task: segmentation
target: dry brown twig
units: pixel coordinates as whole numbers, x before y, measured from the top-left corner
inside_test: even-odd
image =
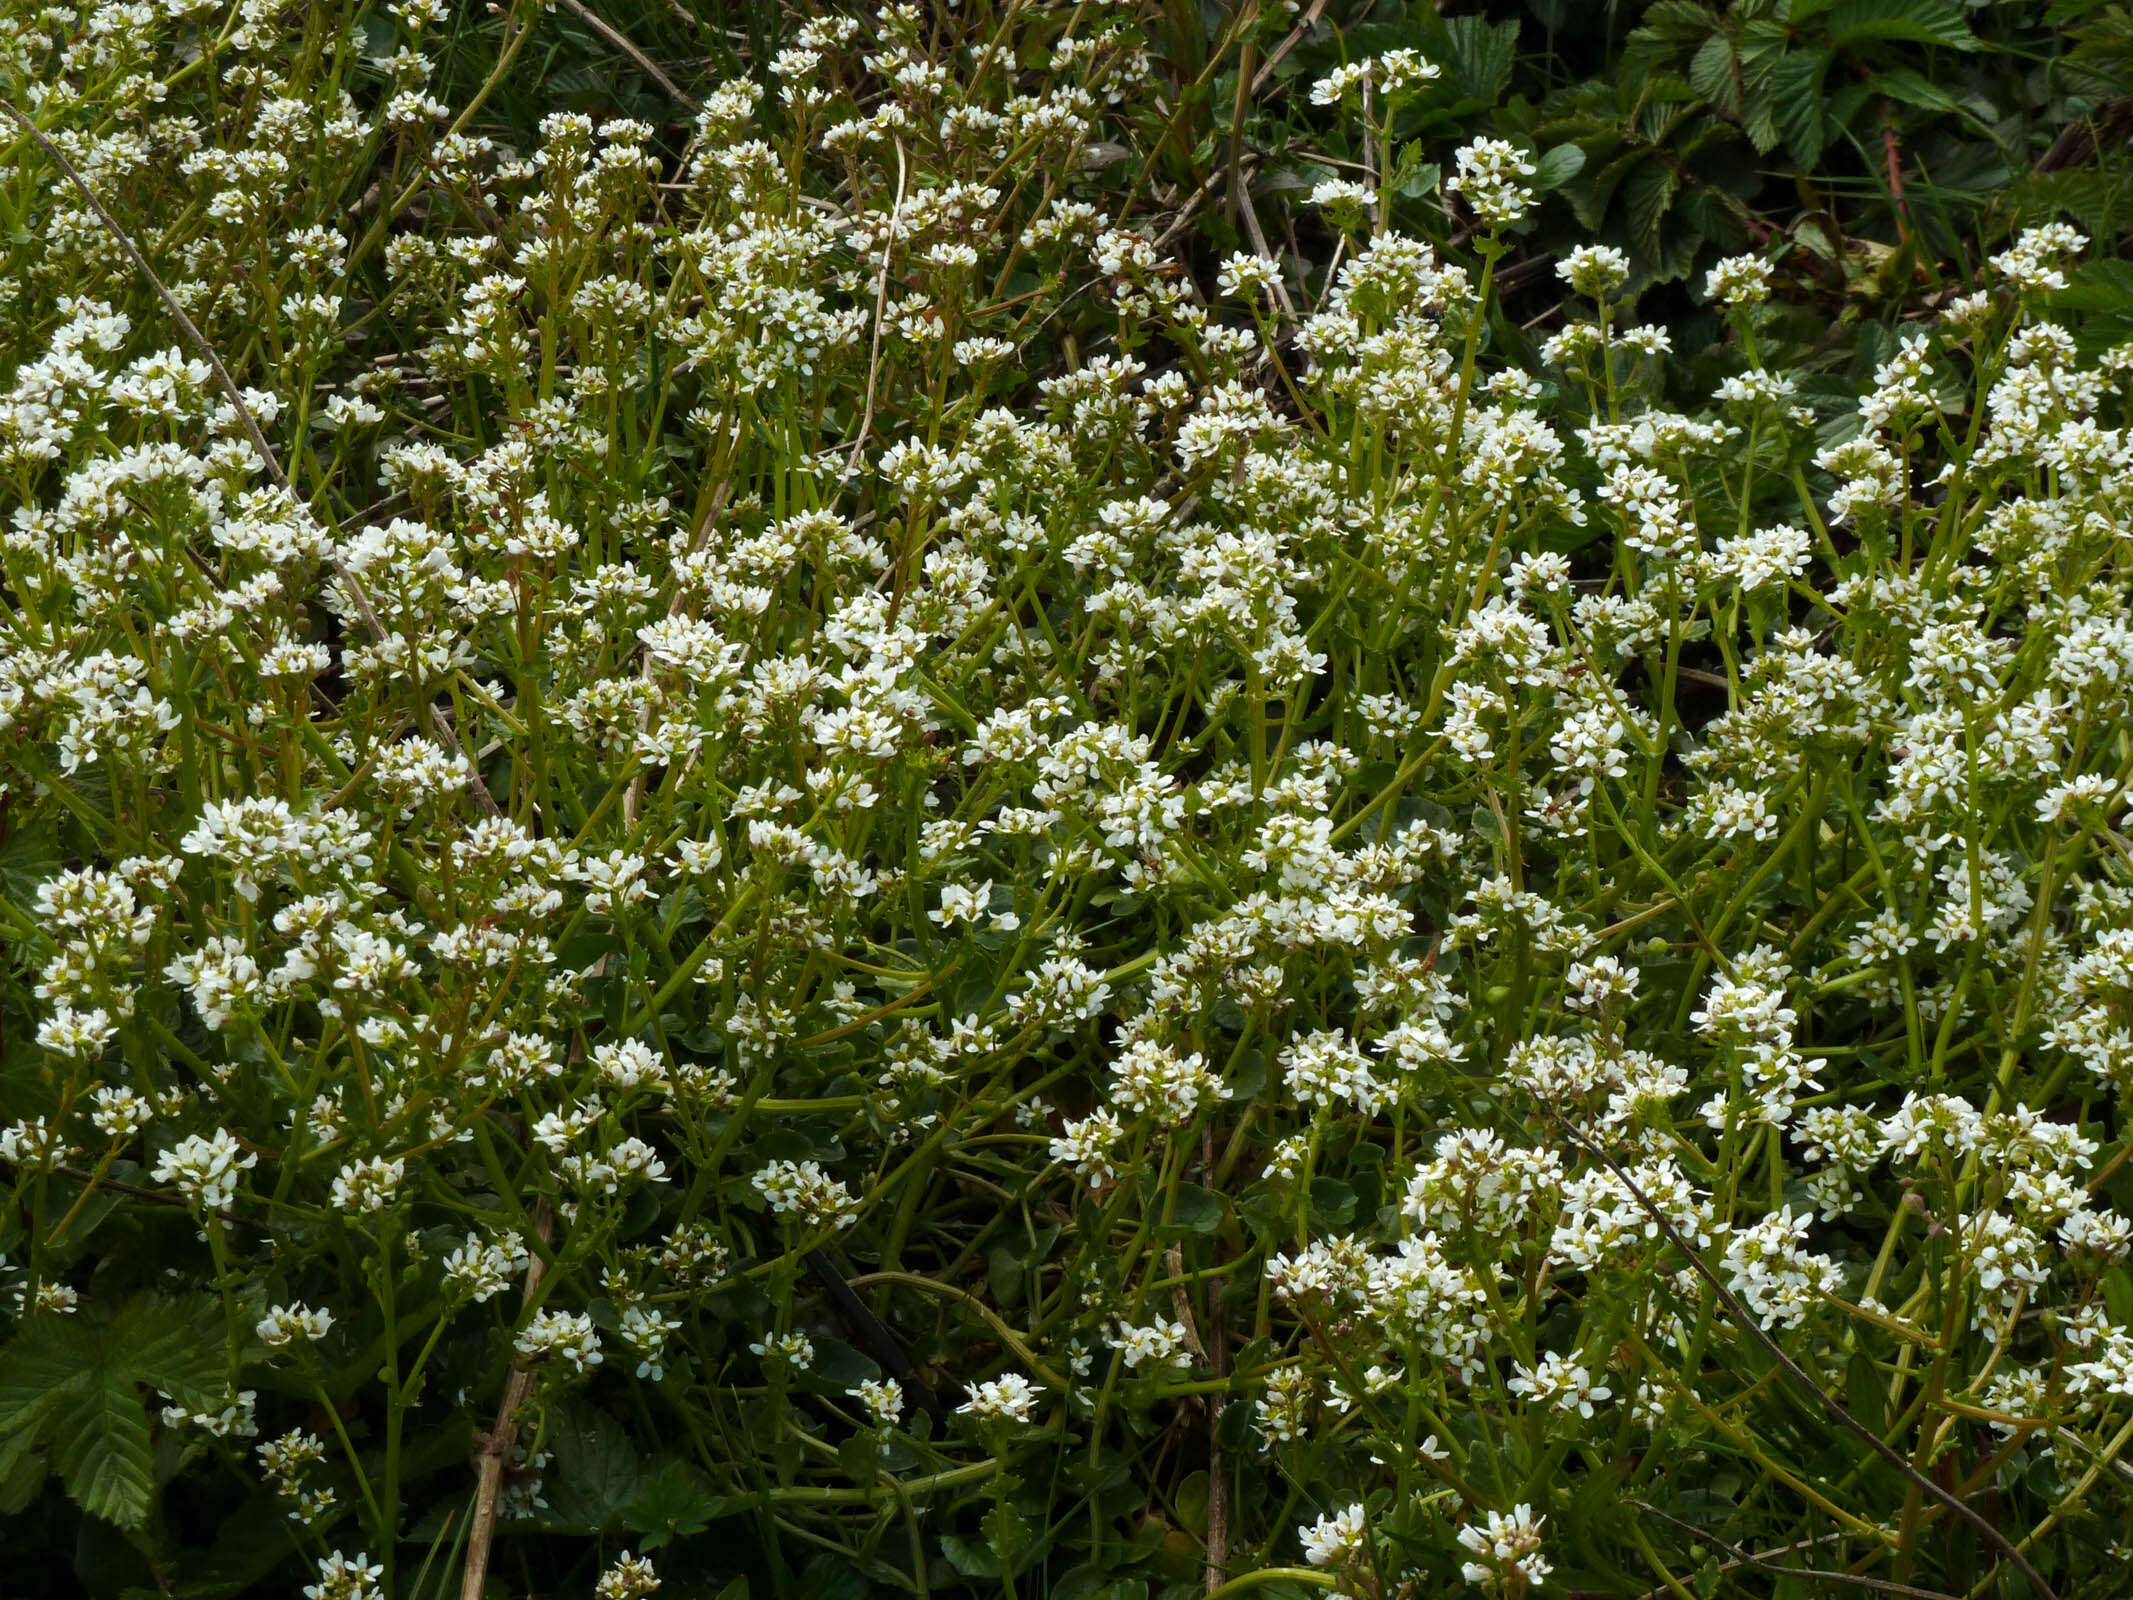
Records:
[[[1330,0],[1313,0],[1313,2],[1291,31],[1271,53],[1251,81],[1250,93],[1254,98],[1270,79],[1281,61],[1305,38],[1321,17]]]
[[[700,104],[676,85],[648,56],[625,35],[597,15],[579,0],[560,0],[564,7],[584,21],[613,46],[624,54],[671,98],[694,113],[701,110]]]
[[[531,1392],[532,1372],[524,1362],[515,1359],[508,1372],[494,1428],[479,1441],[476,1497],[462,1581],[462,1600],[482,1600],[504,1473],[516,1441],[518,1412]],[[535,1249],[528,1264],[521,1303],[521,1315],[534,1303],[547,1268],[542,1255]],[[552,1237],[552,1213],[545,1197],[536,1203],[532,1220],[542,1246],[548,1245]]]

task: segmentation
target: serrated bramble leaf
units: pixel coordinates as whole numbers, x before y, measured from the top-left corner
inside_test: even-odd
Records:
[[[1740,110],[1740,86],[1737,72],[1738,60],[1732,41],[1723,35],[1714,34],[1697,50],[1688,67],[1688,79],[1697,91],[1728,115],[1738,115]]]
[[[88,1512],[125,1528],[138,1527],[145,1519],[153,1496],[154,1476],[148,1417],[133,1384],[118,1372],[106,1369],[72,1390],[54,1414],[57,1463],[70,1495]]]
[[[1869,42],[1892,41],[1942,45],[1964,50],[1976,49],[1979,42],[1957,9],[1942,0],[1845,0],[1828,14],[1827,35],[1832,49],[1854,49]]]
[[[139,1389],[146,1385],[195,1404],[218,1400],[227,1389],[227,1372],[214,1301],[204,1295],[188,1302],[148,1294],[135,1299],[106,1321],[92,1311],[79,1317],[33,1317],[0,1355],[0,1435],[11,1435],[22,1450],[33,1440],[48,1440],[69,1493],[86,1511],[127,1528],[140,1525],[153,1499],[154,1475],[149,1419]]]
[[[1811,165],[1819,156],[1828,138],[1820,100],[1822,77],[1827,64],[1825,57],[1809,52],[1794,52],[1780,59],[1772,69],[1771,96],[1775,119],[1793,157],[1803,165]]]
[[[130,1302],[111,1323],[102,1341],[111,1367],[131,1379],[194,1405],[226,1394],[229,1376],[219,1310],[212,1298],[198,1297],[189,1302],[145,1295]]]
[[[1655,258],[1661,254],[1660,232],[1662,223],[1678,187],[1679,180],[1670,168],[1660,161],[1648,159],[1631,172],[1623,186],[1623,196],[1632,237],[1646,254]]]
[[[21,910],[33,905],[37,888],[60,871],[64,860],[56,821],[49,817],[14,825],[0,843],[0,896]]]
[[[1917,72],[1908,68],[1896,67],[1877,71],[1868,87],[1873,92],[1921,109],[1954,113],[1962,109],[1960,102],[1953,96]]]
[[[87,1381],[95,1366],[96,1342],[62,1316],[38,1316],[25,1323],[16,1339],[0,1352],[0,1434],[36,1424],[75,1389]]]
[[[1514,20],[1494,24],[1479,16],[1464,16],[1444,19],[1449,43],[1449,59],[1447,64],[1463,97],[1481,101],[1495,101],[1511,73],[1516,58],[1518,25]]]

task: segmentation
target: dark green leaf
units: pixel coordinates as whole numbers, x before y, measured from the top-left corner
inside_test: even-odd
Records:
[[[1172,1219],[1174,1228],[1197,1234],[1210,1234],[1218,1229],[1228,1209],[1223,1197],[1215,1191],[1189,1183],[1181,1183],[1178,1188]]]
[[[1903,66],[1878,70],[1866,87],[1871,92],[1923,109],[1945,112],[1955,112],[1961,109],[1960,103],[1950,94],[1917,72]]]
[[[80,1328],[57,1316],[36,1316],[25,1323],[19,1336],[0,1354],[0,1434],[35,1425],[74,1390],[87,1383],[93,1371],[95,1348]]]
[[[1444,63],[1462,98],[1484,102],[1496,101],[1509,77],[1516,58],[1518,27],[1516,20],[1493,23],[1480,16],[1471,15],[1448,18],[1443,22],[1449,43],[1448,58]]]
[[[1712,34],[1699,49],[1688,66],[1688,79],[1697,91],[1726,114],[1737,116],[1740,110],[1740,87],[1737,56],[1732,41],[1722,34]]]
[[[1977,49],[1977,38],[1956,8],[1939,0],[1846,0],[1829,13],[1828,32],[1831,48],[1843,50],[1882,40],[1944,45],[1963,50]]]
[[[0,896],[22,911],[34,905],[37,887],[60,871],[63,865],[57,821],[48,817],[12,825],[0,845]]]
[[[944,1533],[940,1538],[942,1553],[955,1571],[965,1577],[998,1579],[1002,1569],[998,1558],[986,1543]]]
[[[148,1416],[132,1384],[120,1373],[105,1368],[84,1384],[72,1385],[53,1417],[57,1463],[71,1496],[89,1513],[126,1528],[141,1526],[146,1517],[155,1488]]]
[[[1632,238],[1647,257],[1656,258],[1662,253],[1661,228],[1679,183],[1673,169],[1658,161],[1645,161],[1632,172],[1622,189]]]
[[[581,1401],[567,1405],[553,1434],[557,1469],[555,1485],[550,1490],[551,1504],[558,1520],[600,1528],[634,1498],[638,1476],[637,1459],[626,1432],[614,1419],[596,1407]]]
[[[686,1462],[668,1458],[640,1480],[635,1496],[620,1511],[621,1524],[643,1536],[641,1543],[644,1549],[657,1549],[676,1539],[697,1533],[727,1511],[726,1501],[714,1493],[712,1483]]]
[[[1557,189],[1577,176],[1583,169],[1586,159],[1585,152],[1575,144],[1560,144],[1546,151],[1536,162],[1535,185],[1539,192],[1546,193]]]
[[[1826,57],[1807,52],[1795,52],[1782,57],[1772,69],[1771,90],[1774,117],[1795,160],[1804,165],[1812,165],[1825,147],[1827,132],[1820,102]]]
[[[1358,1197],[1354,1187],[1340,1180],[1321,1177],[1311,1181],[1310,1194],[1313,1217],[1319,1225],[1331,1228],[1344,1228],[1353,1221],[1357,1209]]]

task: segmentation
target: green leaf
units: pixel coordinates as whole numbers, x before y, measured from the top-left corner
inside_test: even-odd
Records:
[[[1189,1183],[1180,1183],[1172,1216],[1173,1230],[1209,1235],[1219,1228],[1228,1208],[1223,1198],[1217,1191]]]
[[[711,1483],[687,1462],[668,1458],[640,1481],[636,1495],[621,1509],[620,1520],[625,1527],[642,1535],[642,1549],[658,1549],[673,1540],[697,1533],[727,1511],[727,1503],[713,1492]]]
[[[0,1435],[36,1425],[90,1379],[96,1345],[83,1337],[83,1331],[57,1315],[32,1317],[12,1344],[0,1353]]]
[[[36,1442],[34,1430],[23,1428],[0,1436],[0,1483],[4,1483],[16,1473],[30,1454]]]
[[[1639,26],[1627,36],[1621,65],[1624,76],[1636,76],[1677,62],[1680,56],[1718,33],[1721,20],[1694,0],[1657,0],[1645,10]]]
[[[126,1528],[138,1527],[145,1521],[155,1487],[148,1416],[132,1384],[120,1373],[105,1368],[89,1383],[75,1387],[55,1413],[57,1462],[70,1495],[89,1513]]]
[[[84,1510],[124,1528],[144,1523],[153,1497],[155,1477],[148,1416],[137,1387],[145,1384],[195,1406],[219,1400],[228,1384],[216,1304],[203,1295],[189,1302],[143,1294],[105,1322],[93,1310],[77,1318],[33,1317],[0,1356],[0,1436],[9,1439],[11,1459],[19,1463],[32,1442],[49,1440],[67,1489]]]
[[[1622,189],[1631,235],[1645,255],[1655,259],[1662,254],[1661,227],[1680,181],[1669,166],[1655,160],[1643,162],[1632,171]]]
[[[1332,1178],[1321,1177],[1311,1180],[1310,1197],[1313,1217],[1319,1225],[1331,1228],[1344,1228],[1353,1221],[1357,1209],[1358,1197],[1354,1188],[1346,1182]]]
[[[2133,262],[2106,259],[2082,263],[2075,271],[2069,286],[2054,297],[2055,306],[2086,312],[2125,310],[2133,306]],[[2122,1270],[2106,1276],[2106,1285],[2112,1276],[2122,1276]]]
[[[1928,110],[1944,112],[1959,112],[1962,108],[1957,100],[1922,75],[1908,68],[1896,67],[1877,71],[1867,86],[1871,91],[1906,104]]]
[[[2106,1306],[2114,1320],[2122,1324],[2133,1319],[2133,1274],[2123,1267],[2117,1267],[2104,1274],[2101,1284]]]
[[[1820,103],[1821,83],[1828,58],[1808,52],[1793,52],[1781,58],[1771,70],[1771,93],[1774,117],[1796,162],[1812,166],[1826,144],[1827,134]]]
[[[1829,13],[1828,35],[1831,49],[1842,50],[1880,41],[1902,41],[1974,51],[1980,43],[1956,9],[1940,0],[1846,0]]]
[[[57,820],[47,817],[13,825],[0,843],[0,897],[25,911],[34,903],[36,888],[61,870],[63,863]]]
[[[1722,34],[1712,34],[1691,59],[1688,71],[1689,80],[1699,93],[1728,115],[1737,116],[1741,110],[1740,85],[1737,73],[1738,60],[1732,41]]]
[[[557,1467],[556,1482],[548,1497],[558,1520],[601,1529],[635,1497],[639,1476],[636,1454],[623,1427],[598,1407],[580,1400],[565,1406],[553,1436]]]
[[[963,1577],[997,1579],[1002,1571],[998,1556],[983,1542],[952,1534],[944,1534],[940,1536],[941,1551],[953,1569]]]
[[[1576,144],[1560,144],[1543,153],[1536,163],[1535,184],[1539,193],[1549,193],[1575,178],[1583,169],[1586,161],[1585,152]]]
[[[1444,25],[1449,44],[1445,66],[1450,70],[1462,98],[1485,102],[1495,102],[1509,78],[1516,58],[1518,24],[1514,19],[1494,24],[1482,17],[1470,15],[1444,19]]]
[[[16,1516],[28,1508],[41,1494],[48,1471],[48,1460],[45,1450],[26,1448],[34,1436],[26,1433],[16,1436],[25,1447],[8,1462],[5,1476],[0,1478],[0,1516]],[[0,1458],[7,1458],[11,1452],[0,1445]]]
[[[1024,1266],[1016,1252],[1007,1245],[997,1245],[988,1253],[987,1268],[988,1287],[995,1304],[1004,1309],[1012,1308],[1020,1303],[1023,1288]]]
[[[173,1398],[197,1406],[212,1400],[220,1403],[227,1392],[229,1377],[220,1310],[213,1299],[201,1295],[188,1302],[148,1294],[130,1301],[113,1320],[105,1334],[104,1345],[113,1368],[131,1379],[162,1391]]]
[[[1015,1558],[1028,1544],[1028,1527],[1012,1503],[1002,1502],[994,1505],[982,1520],[989,1546],[1004,1566],[1011,1566]]]
[[[1846,1376],[1846,1396],[1848,1408],[1856,1418],[1878,1432],[1885,1429],[1887,1417],[1887,1386],[1871,1357],[1862,1351],[1855,1351],[1848,1360]]]
[[[825,1552],[813,1558],[802,1571],[799,1589],[809,1600],[867,1600],[875,1591],[865,1575],[848,1560]]]

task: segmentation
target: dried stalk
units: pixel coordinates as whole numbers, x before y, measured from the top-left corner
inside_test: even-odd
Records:
[[[486,1582],[490,1548],[493,1541],[503,1477],[516,1441],[517,1416],[533,1385],[531,1369],[521,1360],[514,1360],[508,1372],[494,1428],[480,1440],[477,1453],[478,1469],[476,1499],[463,1573],[462,1600],[481,1600]],[[531,1253],[522,1295],[521,1314],[534,1303],[546,1270],[546,1262],[538,1250]],[[544,1247],[552,1241],[553,1217],[546,1198],[537,1201],[533,1214],[534,1229]]]
[[[622,33],[597,15],[579,0],[561,0],[562,4],[601,35],[606,41],[627,56],[671,98],[692,112],[701,111],[700,104],[676,85],[646,54]]]

